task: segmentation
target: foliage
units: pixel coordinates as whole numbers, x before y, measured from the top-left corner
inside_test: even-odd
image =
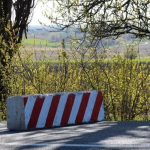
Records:
[[[34,0],[23,1],[21,0],[1,0],[0,3],[0,111],[4,114],[6,113],[6,99],[10,94],[10,89],[9,84],[11,79],[10,72],[11,62],[14,56],[18,50],[23,36],[24,32],[26,36],[27,28],[27,27],[30,21],[31,10],[34,8]],[[6,119],[5,115],[2,115],[2,119]]]
[[[53,63],[52,59],[54,54],[52,50],[51,57],[47,56],[43,50],[39,55],[39,50],[35,54],[35,47],[31,46],[27,48],[22,46],[22,50],[13,58],[12,64],[10,68],[10,73],[8,77],[10,77],[9,84],[9,96],[20,95],[24,95],[40,93],[51,93],[69,91],[79,91],[96,90],[100,90],[103,92],[103,96],[105,109],[105,120],[125,121],[126,120],[150,120],[150,115],[149,117],[150,109],[150,90],[149,86],[150,82],[150,73],[149,62],[141,63],[139,58],[139,61],[133,61],[133,59],[127,59],[123,57],[121,53],[117,53],[116,51],[110,51],[107,46],[98,53],[93,49],[86,49],[86,52],[81,54],[75,49],[70,50],[69,52],[63,48],[58,48],[57,53],[57,63]],[[74,62],[70,61],[74,58]],[[85,51],[85,49],[81,51]]]
[[[6,112],[6,99],[9,95],[9,85],[10,77],[11,72],[10,71],[11,61],[14,55],[18,50],[19,46],[20,45],[15,42],[17,38],[18,37],[12,37],[12,33],[13,35],[14,33],[15,32],[10,30],[10,26],[9,22],[3,31],[3,28],[5,24],[6,24],[4,20],[0,20],[0,113],[1,111],[4,115]],[[2,115],[2,118],[5,119],[6,119],[5,116]],[[7,39],[4,38],[7,37]]]
[[[124,57],[128,59],[135,59],[138,55],[137,56],[138,52],[136,49],[135,51],[134,44],[130,44],[130,48],[126,48],[128,49],[124,52]]]

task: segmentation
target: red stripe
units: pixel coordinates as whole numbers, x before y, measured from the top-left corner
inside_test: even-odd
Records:
[[[78,113],[76,118],[75,123],[81,123],[83,119],[85,112],[88,102],[90,94],[91,93],[84,93],[82,99]]]
[[[35,102],[34,107],[32,111],[32,113],[29,121],[28,128],[36,128],[36,126],[39,116],[41,110],[45,97],[40,98],[42,97],[38,97]]]
[[[91,121],[97,121],[100,110],[103,98],[102,96],[102,92],[100,91],[99,91],[97,96],[93,110],[91,117]]]
[[[72,108],[74,102],[75,96],[75,94],[69,94],[67,100],[63,115],[61,121],[61,125],[65,125],[69,123],[68,122]]]
[[[49,111],[48,115],[46,120],[45,127],[52,127],[54,118],[56,113],[60,98],[60,95],[57,95],[53,96],[53,97]]]
[[[27,101],[28,97],[24,97],[24,106],[26,106]]]

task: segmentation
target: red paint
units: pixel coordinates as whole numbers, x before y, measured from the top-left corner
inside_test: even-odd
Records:
[[[100,110],[103,98],[102,96],[102,92],[100,91],[98,91],[97,97],[95,103],[91,117],[91,121],[97,121]]]
[[[69,123],[68,122],[72,108],[74,102],[75,96],[75,94],[69,94],[67,100],[64,111],[61,121],[61,125],[65,125]]]
[[[48,114],[45,125],[45,127],[52,127],[54,118],[56,113],[60,98],[60,95],[57,95],[53,96],[53,97],[50,108]]]
[[[91,93],[84,93],[82,99],[78,113],[76,118],[75,123],[82,123],[82,122],[85,112],[88,102],[90,94]]]
[[[26,105],[28,97],[24,97],[24,108]]]
[[[28,125],[28,128],[36,128],[36,126],[39,116],[41,110],[45,97],[40,98],[42,97],[38,97],[35,102],[32,112]]]

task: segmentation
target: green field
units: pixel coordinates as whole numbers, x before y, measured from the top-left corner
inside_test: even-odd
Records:
[[[40,61],[42,60],[36,60],[33,62],[38,63],[52,63],[56,64],[61,62],[57,59],[54,59],[50,61],[48,60],[43,61],[45,60]],[[139,62],[146,63],[150,62],[150,58],[139,58],[141,59],[136,58],[136,59],[131,60],[134,62],[138,62],[141,63]],[[94,63],[94,60],[84,60],[83,64],[84,63]],[[110,62],[112,60],[108,59],[104,59],[103,62],[104,63]],[[75,63],[76,61],[77,60],[69,59],[70,64],[71,63]],[[114,62],[118,62],[116,61],[114,60]]]
[[[43,47],[48,46],[54,48],[55,48],[61,45],[61,42],[50,42],[47,40],[38,39],[34,38],[36,39],[32,38],[26,38],[28,39],[24,38],[23,38],[22,43],[26,45],[34,45],[39,47]],[[67,41],[65,44],[66,48],[70,47],[71,46],[69,42],[68,44]],[[77,44],[74,44],[74,46],[77,46]]]
[[[25,38],[22,40],[23,44],[28,45],[42,46],[48,46],[53,47],[57,47],[57,45],[58,43],[49,42],[46,40],[37,39],[31,38],[25,39]]]
[[[142,57],[139,59],[134,59],[140,62],[150,62],[150,57],[148,58],[147,56],[146,58]]]

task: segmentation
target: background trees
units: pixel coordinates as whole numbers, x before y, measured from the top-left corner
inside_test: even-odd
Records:
[[[26,34],[28,25],[31,19],[32,15],[33,8],[35,7],[35,0],[1,0],[0,3],[0,111],[4,112],[5,110],[6,112],[5,106],[5,102],[6,98],[9,94],[9,86],[8,88],[9,83],[9,79],[7,78],[9,74],[9,67],[12,59],[14,55],[18,50],[19,46],[19,42],[20,44],[21,42],[23,34],[24,32],[26,36]]]

